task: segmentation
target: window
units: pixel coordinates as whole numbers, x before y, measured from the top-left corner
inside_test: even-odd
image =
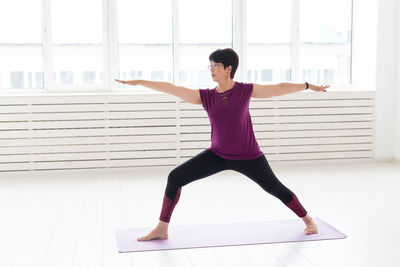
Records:
[[[93,84],[95,82],[96,76],[96,72],[94,71],[84,71],[82,75],[82,77],[83,83],[88,84]]]
[[[324,69],[324,77],[323,79],[325,84],[330,84],[334,83],[335,71],[334,69]]]
[[[73,72],[71,71],[61,71],[60,74],[60,83],[64,85],[73,84],[74,82],[73,76]]]
[[[178,84],[195,88],[205,87],[207,88],[211,86],[213,82],[210,72],[207,68],[209,64],[209,56],[214,50],[232,47],[232,0],[221,0],[217,1],[211,0],[204,0],[202,1],[194,0],[179,1],[179,9],[178,13],[179,21],[179,61],[178,65],[180,70],[196,74],[188,77],[181,77]]]
[[[348,0],[327,0],[323,1],[315,0],[300,0],[300,49],[299,53],[300,59],[300,69],[304,71],[302,79],[311,83],[332,84],[330,83],[342,84],[351,82],[351,41],[352,1]],[[321,77],[317,74],[325,69],[329,69],[329,74]],[[310,75],[310,70],[314,71],[314,75]]]
[[[0,2],[0,89],[20,89],[43,88],[47,90],[103,90],[131,88],[135,93],[155,92],[143,87],[136,88],[113,82],[113,78],[126,79],[142,79],[169,82],[193,88],[210,88],[215,85],[207,68],[209,54],[218,49],[233,47],[239,53],[240,63],[235,78],[247,82],[273,83],[306,81],[319,84],[352,84],[352,0],[277,0],[203,0],[84,0],[16,0]],[[355,73],[361,78],[364,72],[372,73],[373,69],[358,63]],[[358,58],[368,54],[359,48]],[[372,9],[365,14],[372,14]]]
[[[272,0],[247,0],[247,68],[253,70],[253,74],[246,78],[251,82],[260,82],[264,81],[273,82],[281,82],[280,77],[276,76],[272,78],[272,69],[276,70],[279,74],[282,70],[291,70],[291,0],[282,0],[278,1]],[[259,78],[257,72],[262,72]]]
[[[279,82],[284,81],[307,81],[311,83],[326,84],[351,84],[351,47],[352,25],[352,0],[328,0],[324,1],[312,0],[304,0],[298,1],[299,9],[292,9],[290,0],[277,1],[269,0],[247,0],[247,44],[247,68],[261,71],[261,81]],[[299,17],[299,33],[292,26],[292,18]],[[272,75],[272,81],[266,72],[261,69],[272,69],[281,75]],[[255,73],[248,72],[248,81],[259,82]],[[295,39],[291,40],[294,35]]]
[[[50,4],[51,10],[51,50],[52,60],[51,65],[54,73],[60,73],[60,76],[55,75],[53,82],[56,88],[62,85],[75,85],[80,87],[92,84],[102,85],[103,81],[99,77],[93,80],[89,79],[74,79],[71,70],[78,73],[83,73],[92,70],[99,72],[103,70],[104,66],[103,53],[103,12],[102,1],[96,0],[87,0],[83,1],[77,0],[51,0]]]
[[[11,88],[24,88],[25,83],[24,78],[24,73],[23,71],[20,71],[16,72],[11,72],[10,79],[11,77],[10,85],[11,83]]]
[[[0,1],[0,76],[1,77],[0,89],[11,88],[32,88],[29,79],[29,73],[43,71],[42,37],[41,30],[41,0],[15,0],[11,1]],[[40,84],[36,83],[36,87],[43,88],[43,79]]]
[[[164,79],[164,71],[160,70],[152,70],[151,73],[150,79],[153,81],[163,81]]]
[[[35,80],[34,84],[35,84],[34,88],[42,88],[43,86],[43,72],[35,72]]]
[[[280,71],[280,81],[284,82],[286,81],[290,81],[291,79],[291,70],[289,69],[284,69]]]
[[[274,80],[272,78],[273,71],[271,70],[262,70],[261,73],[261,80],[264,81],[270,81]]]
[[[121,73],[130,73],[133,71],[139,71],[141,79],[145,79],[160,80],[168,82],[172,82],[173,62],[172,39],[172,1],[164,0],[118,0],[118,38],[119,68],[120,78],[126,79],[130,78],[126,74],[121,77]],[[122,87],[126,87],[126,85],[118,84]],[[147,91],[143,87],[142,90]]]

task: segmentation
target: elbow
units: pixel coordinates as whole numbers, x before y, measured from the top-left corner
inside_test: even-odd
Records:
[[[290,84],[286,83],[280,83],[278,84],[281,89],[285,88]]]

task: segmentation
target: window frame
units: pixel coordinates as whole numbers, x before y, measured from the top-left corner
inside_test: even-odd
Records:
[[[52,30],[51,27],[51,0],[42,0],[42,38],[43,60],[43,89],[32,88],[18,89],[1,89],[1,93],[36,93],[34,92],[77,93],[88,92],[92,93],[115,92],[136,92],[132,89],[120,87],[113,79],[118,77],[118,59],[117,14],[117,0],[102,0],[103,10],[103,21],[102,25],[103,33],[103,83],[99,85],[58,85],[54,83],[52,77],[53,73],[51,43],[50,44]],[[234,79],[243,81],[247,80],[248,70],[246,63],[247,45],[247,37],[246,32],[247,22],[247,0],[232,0],[232,46],[238,54],[241,60]],[[292,39],[291,46],[291,81],[298,83],[301,76],[299,64],[300,51],[299,32],[299,0],[291,0],[292,8],[291,7],[292,20],[291,35]],[[173,46],[173,70],[172,79],[174,83],[179,80],[179,59],[180,55],[179,40],[179,23],[178,10],[179,0],[170,0],[172,5],[172,17],[170,22],[172,23]],[[351,90],[355,90],[354,75],[354,31],[353,23],[354,17],[354,0],[352,0],[352,24],[351,63],[350,84],[335,84],[331,85],[331,89],[340,88],[340,90],[346,89]]]

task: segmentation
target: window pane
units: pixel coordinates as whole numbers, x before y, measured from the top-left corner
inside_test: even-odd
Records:
[[[59,85],[75,85],[98,84],[102,83],[102,77],[98,74],[103,71],[103,35],[102,0],[87,0],[83,1],[77,0],[52,0],[51,5],[52,31],[52,47],[53,65],[54,71],[57,75],[53,75],[55,83]],[[97,73],[95,80],[85,79],[84,73],[94,71]]]
[[[160,0],[149,0],[145,1],[139,0],[118,0],[118,31],[119,53],[119,78],[124,79],[142,79],[172,82],[173,74],[172,29],[172,1]],[[147,91],[152,89],[141,88],[141,91]],[[119,86],[126,87],[120,83]]]
[[[247,80],[250,82],[278,82],[290,80],[291,58],[291,0],[285,0],[278,1],[272,0],[248,0],[247,5],[247,38],[248,42],[247,55],[247,63],[248,75]]]
[[[41,24],[41,0],[14,0],[12,1],[1,1],[0,6],[0,88],[31,88],[35,85],[36,88],[43,88],[43,77],[38,78],[34,73],[43,73],[42,45]]]
[[[179,45],[180,53],[180,60],[179,64],[180,70],[180,79],[179,84],[195,88],[212,86],[212,80],[210,72],[207,68],[209,55],[214,51],[218,49],[222,49],[232,47],[232,0],[221,0],[217,1],[209,0],[200,1],[194,0],[179,1],[179,17],[180,41]],[[218,12],[210,12],[213,10],[218,10]]]
[[[351,26],[352,0],[328,0],[324,1],[314,0],[302,0],[300,3],[300,68],[303,75],[303,80],[314,83],[321,84],[344,83],[350,83],[351,65]]]

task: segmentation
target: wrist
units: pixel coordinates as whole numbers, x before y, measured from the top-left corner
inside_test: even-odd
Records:
[[[133,80],[132,79],[131,84],[136,86],[139,85],[145,86],[143,84],[143,80]]]
[[[311,89],[310,88],[310,86],[308,82],[305,82],[305,90]]]

